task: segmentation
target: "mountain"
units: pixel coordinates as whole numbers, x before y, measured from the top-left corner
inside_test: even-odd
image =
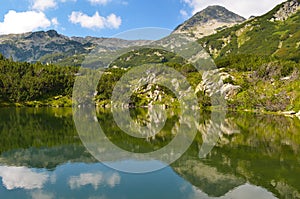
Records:
[[[273,10],[262,16],[252,18],[239,25],[225,29],[215,34],[200,39],[199,42],[214,58],[221,58],[228,55],[247,54],[253,54],[261,56],[263,55],[275,57],[281,59],[285,59],[297,61],[300,61],[300,55],[299,51],[300,43],[300,0],[289,0],[277,6]]]
[[[242,22],[246,19],[232,12],[221,6],[210,6],[205,9],[197,13],[192,17],[179,26],[175,29],[174,33],[190,33],[190,34],[199,38],[215,33],[215,32]]]
[[[276,111],[290,111],[293,113],[300,110],[300,79],[299,77],[300,71],[300,0],[290,0],[277,5],[274,9],[263,15],[249,19],[241,24],[222,30],[215,34],[204,37],[198,40],[198,41],[214,59],[217,66],[221,70],[228,72],[232,76],[223,83],[239,86],[239,90],[227,101],[230,107],[237,107],[241,109]]]
[[[210,99],[214,92],[225,94],[229,108],[244,110],[266,111],[292,113],[300,112],[300,50],[300,0],[289,0],[277,6],[269,12],[262,16],[254,17],[228,28],[219,30],[214,34],[202,37],[198,41],[214,59],[218,69],[199,73],[195,68],[180,57],[160,49],[156,50],[146,48],[129,52],[116,59],[101,80],[97,89],[98,95],[94,98],[99,106],[110,106],[110,101],[114,86],[130,67],[150,63],[164,64],[177,70],[184,75],[199,96],[199,105],[204,107],[211,106]],[[66,37],[52,30],[47,32],[41,31],[39,32],[0,36],[0,53],[15,60],[34,62],[39,61],[43,63],[57,63],[54,65],[50,64],[43,69],[41,64],[14,63],[11,59],[5,59],[0,55],[0,81],[0,100],[4,104],[24,102],[24,104],[36,105],[36,100],[44,100],[42,104],[60,104],[64,105],[69,102],[75,76],[76,67],[60,67],[55,65],[80,66],[86,55],[98,46],[103,51],[122,48],[133,45],[146,44],[150,41],[129,41],[114,39],[87,37],[83,38],[77,37]],[[173,34],[184,33],[188,28],[195,27],[199,24],[206,24],[206,26],[213,26],[211,21],[230,24],[242,21],[239,17],[219,6],[210,7],[196,15],[175,30]],[[135,106],[146,106],[157,102],[169,106],[176,105],[176,101],[169,90],[149,84],[138,91],[132,97]],[[215,85],[207,78],[217,73],[224,85],[217,90],[211,87]],[[98,63],[98,57],[94,56],[89,62]],[[55,101],[59,95],[63,96],[59,101]],[[82,99],[77,103],[85,103]],[[152,78],[150,72],[147,78]],[[83,82],[85,77],[81,76]],[[26,71],[16,73],[21,70]]]
[[[7,57],[7,58],[12,57],[16,61],[34,62],[39,61],[43,63],[59,63],[63,65],[80,65],[81,61],[84,59],[84,55],[89,53],[97,47],[97,49],[105,51],[106,50],[116,49],[128,47],[134,45],[139,45],[149,42],[147,41],[134,41],[130,40],[130,41],[114,38],[107,38],[87,37],[83,38],[79,37],[69,37],[59,34],[54,30],[50,30],[48,31],[44,31],[32,32],[21,34],[16,34],[4,35],[0,36],[0,53]]]
[[[245,54],[272,55],[277,57],[299,61],[300,57],[299,51],[300,43],[300,27],[299,0],[290,0],[279,5],[267,14],[257,17],[253,17],[247,20],[221,6],[210,6],[199,12],[179,26],[174,30],[173,34],[184,33],[188,33],[200,39],[199,41],[206,50],[215,58],[220,58],[226,55],[235,55],[240,53]],[[134,45],[139,45],[146,44],[150,41],[128,41],[114,38],[78,37],[67,37],[58,33],[54,30],[49,30],[20,34],[0,35],[0,54],[2,54],[7,58],[11,57],[16,61],[34,62],[39,61],[43,63],[57,63],[61,65],[72,65],[79,66],[87,54],[97,47],[103,51],[122,48]]]
[[[7,58],[12,58],[16,61],[29,62],[56,63],[62,65],[72,65],[79,66],[84,59],[85,55],[86,55],[96,48],[102,51],[118,49],[136,45],[148,44],[149,41],[138,40],[136,41],[129,40],[131,41],[113,38],[81,37],[68,37],[60,34],[53,30],[48,31],[28,32],[29,33],[18,34],[0,35],[0,54],[3,54]],[[218,28],[220,29],[231,26],[237,23],[244,21],[245,19],[231,12],[220,6],[211,6],[198,13],[175,30],[174,33],[192,32],[199,37],[211,34]]]

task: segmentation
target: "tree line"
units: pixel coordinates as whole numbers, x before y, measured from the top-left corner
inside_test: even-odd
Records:
[[[75,80],[75,75],[78,70],[78,67],[63,67],[52,65],[43,65],[39,62],[35,63],[15,62],[11,59],[6,58],[0,54],[0,100],[13,103],[20,102],[36,100],[42,100],[51,97],[59,95],[67,96],[71,96],[72,92],[72,88]]]

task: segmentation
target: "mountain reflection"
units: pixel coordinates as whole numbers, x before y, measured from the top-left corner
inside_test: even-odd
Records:
[[[126,174],[109,169],[96,161],[81,143],[74,126],[71,109],[21,109],[5,108],[0,113],[0,134],[3,139],[0,140],[0,176],[2,183],[0,194],[9,198],[15,192],[8,192],[4,190],[31,190],[27,196],[31,198],[45,195],[49,198],[56,198],[62,195],[66,197],[73,192],[78,193],[78,198],[85,193],[94,193],[94,197],[121,198],[120,194],[128,193],[128,198],[138,198],[139,194],[148,194],[150,198],[160,196],[153,189],[163,189],[159,192],[173,198],[209,198],[213,197],[228,198],[300,198],[300,184],[299,180],[300,172],[299,164],[300,136],[300,120],[278,116],[253,114],[247,113],[229,113],[224,121],[216,123],[211,120],[209,114],[203,114],[197,126],[199,132],[189,150],[178,160],[167,169],[143,176]],[[168,110],[165,127],[157,134],[151,135],[151,139],[136,139],[121,132],[113,121],[112,113],[105,111],[100,111],[97,115],[99,123],[106,128],[106,134],[113,143],[125,149],[129,143],[139,146],[135,148],[136,152],[143,152],[158,149],[169,143],[173,139],[172,129],[179,125],[176,110]],[[219,138],[212,151],[203,158],[198,158],[202,143],[205,142],[207,129],[212,129],[218,132]],[[137,110],[130,115],[139,123],[143,123],[148,114],[146,110]],[[134,196],[133,186],[138,186],[140,193]],[[58,190],[57,193],[53,193],[53,189]]]

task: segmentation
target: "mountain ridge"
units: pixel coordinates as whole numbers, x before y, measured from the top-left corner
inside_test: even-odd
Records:
[[[300,34],[298,30],[300,26],[300,22],[296,14],[299,10],[299,0],[289,0],[277,6],[272,10],[264,15],[246,20],[242,17],[232,12],[221,6],[210,6],[199,12],[176,28],[172,34],[190,34],[190,36],[198,38],[201,45],[216,59],[231,53],[253,53],[254,48],[260,55],[268,54],[295,59],[289,55],[291,51],[295,54],[295,49],[290,48],[290,43],[296,40],[295,48],[299,48],[300,44]],[[115,38],[91,37],[68,37],[61,34],[54,30],[41,31],[18,34],[0,35],[0,53],[7,58],[11,57],[16,61],[51,63],[56,63],[60,65],[72,65],[79,66],[84,59],[85,55],[91,52],[96,47],[104,51],[128,47],[134,45],[139,45],[148,44],[149,41],[142,40],[130,41]],[[255,41],[255,38],[265,37],[261,42]],[[292,25],[285,25],[280,22],[289,23]],[[277,26],[281,26],[281,30],[276,30]],[[265,50],[267,45],[270,49]]]
[[[79,56],[82,60],[85,54],[87,54],[97,47],[102,50],[109,50],[123,48],[135,45],[147,44],[150,41],[142,40],[125,40],[116,38],[92,37],[89,36],[85,37],[68,37],[64,35],[60,34],[54,30],[50,30],[46,31],[40,31],[18,34],[0,35],[0,53],[8,58],[10,57],[16,61],[29,62],[35,62],[39,61],[43,63],[59,63],[61,59],[63,59],[66,57],[75,57],[67,63],[70,64],[77,65],[76,60]]]

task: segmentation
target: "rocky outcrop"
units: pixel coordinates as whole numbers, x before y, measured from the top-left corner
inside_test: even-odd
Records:
[[[288,117],[296,117],[300,119],[300,110],[299,112],[293,111],[286,111],[282,112],[279,112],[279,113],[284,115]]]
[[[175,29],[174,33],[187,33],[198,38],[200,38],[215,33],[219,30],[229,27],[230,27],[238,23],[245,21],[245,18],[242,17],[232,12],[227,10],[226,8],[219,6],[210,6],[205,9],[197,13],[191,18],[186,21]]]
[[[300,110],[296,115],[296,118],[297,116],[300,120]]]
[[[276,12],[271,20],[272,21],[283,21],[287,20],[287,19],[298,11],[300,10],[300,2],[299,4],[298,0],[293,0],[289,1],[285,2],[282,7]]]
[[[215,94],[217,93],[221,93],[221,95],[225,97],[226,100],[230,99],[233,96],[237,94],[241,87],[237,85],[233,85],[229,83],[225,83],[227,78],[234,79],[234,77],[224,71],[224,69],[214,69],[216,70],[212,70],[204,72],[203,77],[202,75],[203,81],[197,86],[196,91],[197,94],[199,91],[203,91],[203,92],[210,97]]]

